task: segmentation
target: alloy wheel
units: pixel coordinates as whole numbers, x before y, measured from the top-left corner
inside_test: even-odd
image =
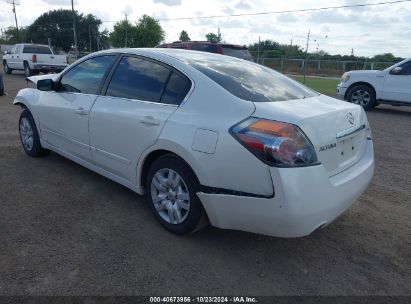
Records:
[[[24,147],[27,151],[31,151],[33,148],[34,141],[33,134],[33,130],[31,125],[29,121],[26,117],[23,117],[20,122],[19,128],[20,130],[20,135],[22,143]]]
[[[370,102],[371,98],[371,96],[369,92],[361,89],[354,92],[351,97],[351,102],[355,104],[358,104],[364,107],[365,106]]]

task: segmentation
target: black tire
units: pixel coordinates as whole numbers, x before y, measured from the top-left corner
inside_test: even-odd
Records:
[[[12,74],[12,69],[10,68],[9,67],[6,61],[4,61],[3,64],[3,68],[5,73],[8,74]]]
[[[368,110],[376,106],[376,100],[375,91],[370,86],[366,85],[356,85],[350,89],[347,95],[347,101],[353,103],[361,105],[365,110]]]
[[[32,70],[27,62],[25,62],[24,65],[25,76],[28,77],[32,76],[33,74],[33,70]]]
[[[29,156],[36,157],[44,156],[49,154],[50,150],[44,149],[41,145],[39,135],[33,118],[30,112],[26,109],[20,114],[19,125],[19,129],[20,139],[24,150]],[[24,128],[23,124],[28,123],[32,131],[32,145],[25,143]]]
[[[199,199],[196,194],[200,187],[196,177],[190,168],[180,159],[178,157],[171,154],[168,154],[161,156],[152,163],[148,171],[147,176],[146,190],[151,209],[154,215],[164,228],[171,232],[179,235],[192,233],[205,227],[208,223],[204,209]],[[186,212],[185,219],[178,223],[171,223],[163,218],[163,216],[157,210],[153,198],[158,193],[156,188],[151,186],[156,173],[163,172],[160,170],[170,170],[170,169],[179,175],[183,181],[185,190],[189,197],[189,210]],[[170,204],[179,205],[175,202],[170,202]],[[177,201],[178,195],[173,198]],[[167,210],[163,210],[165,214]]]

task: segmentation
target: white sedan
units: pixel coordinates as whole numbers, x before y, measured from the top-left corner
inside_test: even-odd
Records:
[[[321,95],[270,69],[254,63],[222,55],[174,49],[120,49],[94,53],[78,61],[59,74],[29,77],[37,85],[37,89],[28,88],[20,91],[13,102],[23,108],[19,123],[21,142],[26,153],[33,157],[45,155],[52,150],[141,194],[146,193],[155,216],[164,227],[173,233],[182,234],[193,232],[209,222],[216,227],[241,230],[281,237],[296,237],[308,235],[318,228],[327,225],[349,208],[368,186],[374,171],[373,145],[366,115],[361,107]]]

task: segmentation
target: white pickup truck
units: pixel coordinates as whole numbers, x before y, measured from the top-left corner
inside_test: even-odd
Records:
[[[370,70],[349,71],[343,74],[340,82],[337,87],[337,95],[350,102],[362,105],[366,110],[376,106],[381,103],[399,106],[411,106],[411,58],[408,58],[382,71]]]
[[[13,70],[24,70],[27,77],[32,75],[36,75],[40,72],[46,73],[51,72],[59,72],[68,66],[68,58],[64,55],[54,55],[49,46],[37,44],[17,44],[7,51],[2,60],[5,74],[11,74]]]

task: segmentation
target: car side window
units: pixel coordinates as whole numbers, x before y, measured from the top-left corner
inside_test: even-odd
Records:
[[[22,46],[17,46],[14,52],[16,54],[20,54],[22,49]]]
[[[59,92],[73,92],[87,94],[97,94],[104,78],[113,64],[116,58],[116,55],[105,55],[101,56],[92,58],[80,63],[74,67],[64,74],[60,81],[59,88]]]
[[[411,75],[411,61],[409,61],[401,65],[401,71],[400,75]]]
[[[121,60],[112,77],[107,89],[106,95],[109,96],[140,100],[144,101],[159,102],[163,91],[164,86],[171,72],[171,70],[161,65],[145,59],[127,56]]]
[[[180,105],[183,100],[187,94],[191,87],[191,81],[186,77],[177,72],[173,72],[167,84],[163,94],[161,98],[161,103],[169,104]]]
[[[192,44],[191,49],[194,50],[200,51],[213,53],[217,53],[217,45],[211,44]]]

